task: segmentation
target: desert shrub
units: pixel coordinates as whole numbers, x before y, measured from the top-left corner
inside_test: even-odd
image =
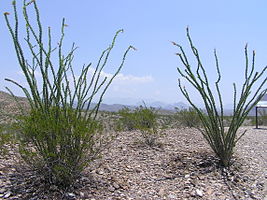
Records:
[[[118,130],[124,130],[129,131],[134,130],[138,130],[142,133],[142,137],[141,141],[150,146],[156,145],[156,141],[160,134],[160,128],[156,110],[154,108],[140,105],[142,106],[137,107],[133,110],[130,110],[130,109],[126,107],[122,109],[118,112],[119,116],[118,125],[117,123]]]
[[[84,167],[86,165],[96,158],[103,147],[99,143],[103,141],[98,138],[102,132],[102,126],[96,121],[89,121],[84,118],[77,118],[75,109],[69,108],[64,110],[59,107],[51,107],[48,108],[47,112],[44,112],[40,109],[32,109],[28,115],[21,117],[20,134],[20,153],[23,159],[32,167],[39,170],[46,178],[47,182],[59,185],[69,185],[77,178]]]
[[[189,29],[187,29],[187,35],[188,41],[197,65],[195,71],[193,71],[193,63],[190,62],[182,46],[173,42],[174,45],[178,47],[179,51],[178,55],[185,70],[179,67],[177,69],[182,78],[188,81],[199,93],[203,101],[207,115],[204,115],[191,99],[190,95],[179,79],[179,87],[181,92],[191,105],[197,112],[201,120],[203,127],[199,129],[208,143],[220,160],[223,166],[230,166],[234,148],[239,139],[246,133],[244,132],[238,135],[238,130],[246,118],[249,112],[266,93],[265,84],[267,80],[266,75],[267,66],[261,72],[255,72],[255,53],[253,51],[251,67],[249,67],[247,45],[245,48],[245,58],[246,62],[245,71],[245,80],[241,88],[240,97],[238,101],[237,96],[236,86],[234,83],[234,102],[233,115],[228,129],[225,128],[224,119],[224,112],[221,92],[220,91],[219,83],[221,79],[221,75],[216,51],[214,51],[216,69],[217,71],[218,77],[215,83],[215,91],[212,91],[211,85],[197,49],[193,43],[189,33]],[[252,89],[255,84],[257,84],[258,88]],[[215,98],[219,103],[219,109],[217,106]]]
[[[194,108],[191,107],[187,109],[180,109],[176,108],[176,113],[175,113],[174,117],[177,121],[178,125],[188,127],[200,127],[201,125],[201,121],[199,116],[197,112]],[[204,113],[203,114],[204,116]]]
[[[177,121],[175,115],[173,113],[163,114],[158,114],[157,112],[157,120],[158,126],[162,129],[172,128],[177,127]]]
[[[157,144],[157,140],[160,135],[160,131],[159,126],[157,120],[157,114],[155,108],[149,107],[151,108],[149,108],[145,106],[138,106],[134,111],[135,128],[139,130],[141,133],[144,140],[144,143],[150,146],[153,146]]]
[[[122,60],[118,68],[112,77],[101,78],[102,71],[107,64],[110,53],[114,47],[116,39],[121,30],[116,33],[111,43],[107,49],[103,51],[95,68],[91,68],[91,63],[83,66],[80,75],[76,75],[73,68],[74,53],[76,49],[75,44],[66,54],[63,45],[66,25],[64,18],[62,22],[60,39],[55,48],[52,45],[51,31],[48,27],[47,37],[43,36],[45,32],[43,30],[38,7],[36,1],[24,2],[23,12],[26,34],[22,41],[27,41],[21,45],[18,29],[19,21],[17,11],[16,1],[13,1],[14,15],[14,27],[12,27],[9,21],[9,13],[5,12],[5,18],[7,26],[13,41],[19,64],[26,79],[28,87],[25,87],[13,80],[7,79],[6,80],[13,83],[22,89],[30,105],[30,111],[25,115],[19,118],[18,134],[20,153],[25,162],[31,167],[39,171],[44,177],[47,182],[65,188],[71,186],[78,177],[84,168],[89,165],[91,161],[97,158],[99,154],[106,146],[109,137],[102,134],[103,127],[96,119],[100,104],[106,91],[124,64],[127,54],[133,47],[129,46],[123,55]],[[29,18],[28,7],[32,5],[35,16],[36,24],[29,21],[34,19],[33,15]],[[37,74],[41,76],[37,79]],[[47,45],[43,44],[46,40]],[[13,93],[7,88],[14,97]],[[30,57],[26,59],[25,55]],[[97,102],[95,105],[91,102]]]
[[[117,123],[118,125],[118,113],[116,112],[104,111],[100,111],[98,115],[97,119],[103,126],[103,130],[107,132],[112,132],[114,133],[122,129],[119,129]]]
[[[124,108],[118,111],[119,117],[118,123],[117,124],[117,128],[118,130],[131,131],[136,129],[136,113],[130,109],[126,107],[124,107]]]

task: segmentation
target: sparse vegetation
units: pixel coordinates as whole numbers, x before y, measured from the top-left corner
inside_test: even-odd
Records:
[[[201,120],[203,126],[200,130],[202,134],[208,143],[220,160],[222,165],[226,167],[230,165],[235,146],[238,141],[245,133],[238,134],[238,130],[246,118],[249,112],[266,93],[265,83],[267,82],[266,73],[267,67],[264,67],[262,71],[258,72],[254,72],[255,68],[255,52],[253,52],[251,68],[249,66],[247,45],[245,48],[245,58],[246,62],[245,71],[245,80],[242,86],[239,101],[237,97],[236,85],[234,83],[234,101],[233,116],[230,125],[228,129],[225,128],[224,119],[224,114],[222,98],[219,85],[221,78],[218,59],[216,51],[214,51],[215,61],[218,77],[215,83],[215,93],[212,89],[205,69],[202,63],[198,50],[194,45],[190,36],[188,27],[187,29],[187,36],[192,53],[196,60],[197,64],[196,71],[193,71],[192,65],[189,60],[182,46],[173,42],[174,45],[178,47],[179,51],[178,55],[185,70],[179,67],[177,69],[182,78],[186,80],[198,91],[202,98],[207,114],[206,116],[195,104],[191,99],[190,95],[184,86],[182,86],[181,79],[179,79],[179,84],[180,90],[189,103],[197,112]],[[257,84],[258,86],[253,92],[252,87]],[[217,98],[219,106],[215,103]]]
[[[49,184],[53,184],[65,188],[71,186],[85,167],[93,160],[97,158],[102,149],[106,147],[105,144],[108,138],[102,134],[102,127],[96,119],[101,101],[106,91],[124,64],[127,54],[133,47],[129,46],[123,55],[122,60],[117,70],[111,78],[107,78],[101,79],[100,75],[106,65],[118,35],[123,30],[120,30],[116,33],[110,46],[105,50],[102,53],[95,69],[91,67],[91,63],[83,67],[80,75],[78,76],[74,73],[73,64],[74,55],[76,48],[74,44],[67,54],[64,54],[65,50],[63,45],[66,25],[63,18],[61,29],[61,36],[58,44],[55,49],[52,45],[51,31],[48,27],[47,37],[44,37],[44,33],[36,1],[24,2],[23,11],[26,35],[22,40],[27,42],[22,44],[18,30],[19,22],[16,1],[13,1],[14,15],[14,27],[12,27],[8,16],[10,14],[5,12],[5,18],[7,26],[13,41],[19,64],[28,84],[28,87],[23,86],[13,80],[7,79],[6,80],[16,85],[23,90],[30,105],[30,112],[19,118],[19,125],[18,132],[21,156],[31,167],[38,170]],[[34,7],[36,24],[32,23],[33,17],[28,12],[28,7],[32,5]],[[98,102],[92,107],[92,101]],[[36,75],[37,73],[41,75],[40,80]],[[25,55],[31,55],[28,60]],[[89,69],[94,69],[91,75]],[[47,40],[47,45],[43,44]]]
[[[135,110],[130,110],[129,108],[125,108],[121,110],[118,112],[120,116],[118,123],[118,125],[119,129],[131,131],[132,130],[138,130],[141,132],[143,141],[146,145],[152,146],[156,145],[156,141],[158,138],[160,134],[160,130],[157,113],[155,109],[151,107],[149,108],[144,105],[145,106],[140,106],[134,109]]]
[[[157,122],[157,116],[156,111],[153,107],[149,108],[145,106],[140,106],[136,108],[134,112],[135,118],[135,122],[136,122],[135,126],[141,133],[144,140],[144,143],[150,146],[153,146],[157,144],[157,140],[159,136],[160,132],[159,131],[159,126]]]
[[[131,131],[135,129],[136,129],[136,114],[135,112],[130,110],[130,109],[126,107],[118,111],[119,116],[120,116],[117,124],[117,128],[118,130]]]
[[[193,127],[199,128],[202,124],[199,116],[197,112],[194,108],[191,107],[187,109],[180,109],[176,108],[176,112],[174,116],[174,117],[178,124],[178,126]],[[205,115],[204,112],[203,115]]]
[[[8,12],[4,13],[7,26],[12,39],[19,64],[27,84],[23,85],[15,80],[5,79],[20,88],[26,97],[16,97],[8,87],[9,94],[0,91],[0,198],[10,199],[142,199],[262,199],[267,195],[264,188],[265,174],[260,172],[266,169],[264,146],[267,140],[265,129],[249,128],[248,135],[237,145],[246,147],[234,157],[235,164],[228,168],[232,163],[235,146],[246,131],[238,132],[240,126],[254,122],[254,116],[248,116],[249,112],[266,93],[266,66],[261,72],[255,72],[255,53],[253,52],[250,68],[247,46],[245,48],[245,79],[239,94],[234,83],[234,100],[233,115],[225,116],[220,88],[221,75],[216,51],[214,51],[216,69],[218,77],[213,86],[210,82],[197,49],[194,45],[187,28],[187,38],[197,65],[195,71],[182,46],[173,43],[179,50],[178,56],[184,68],[178,68],[180,90],[191,106],[187,109],[176,108],[176,112],[148,107],[144,104],[132,109],[126,107],[118,112],[110,112],[122,107],[117,106],[109,111],[102,111],[101,102],[107,90],[124,65],[128,52],[135,47],[130,46],[125,50],[121,60],[113,75],[103,75],[118,36],[123,30],[116,32],[110,45],[101,54],[95,67],[91,63],[84,66],[78,76],[74,67],[74,55],[77,47],[73,44],[67,52],[64,46],[65,30],[67,26],[63,18],[58,44],[54,45],[51,29],[44,30],[40,19],[40,15],[36,0],[23,0],[22,20],[19,20],[16,1],[12,1],[14,11],[12,21]],[[206,109],[198,108],[181,82],[181,78],[187,80],[199,93]],[[259,125],[267,125],[267,110],[259,110]],[[167,127],[164,137],[159,138]],[[116,137],[111,147],[111,142],[114,137],[116,131]],[[24,31],[19,28],[24,23]],[[206,140],[201,140],[202,134]],[[95,160],[101,156],[102,160]],[[244,131],[247,127],[241,127]]]

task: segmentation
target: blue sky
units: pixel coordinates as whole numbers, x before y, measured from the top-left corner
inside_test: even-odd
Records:
[[[106,96],[106,101],[112,103],[130,103],[143,100],[160,101],[171,103],[185,101],[178,89],[177,80],[179,76],[176,67],[183,67],[175,54],[177,50],[169,41],[174,41],[185,46],[188,51],[188,45],[185,28],[189,25],[192,38],[200,53],[207,71],[212,80],[216,74],[214,63],[213,48],[217,49],[223,78],[221,85],[224,100],[224,104],[232,104],[232,82],[242,85],[244,70],[244,46],[248,42],[250,53],[256,49],[256,69],[261,70],[267,63],[267,27],[266,23],[267,15],[267,2],[263,0],[252,1],[248,0],[223,0],[219,1],[209,0],[196,1],[192,0],[167,0],[163,1],[157,0],[100,0],[94,1],[74,0],[38,1],[44,28],[51,26],[53,37],[58,39],[62,17],[66,18],[66,50],[74,41],[79,48],[76,53],[75,68],[78,72],[84,63],[96,63],[101,51],[108,46],[117,30],[123,28],[125,33],[119,35],[115,49],[111,56],[111,61],[105,70],[106,75],[114,73],[114,69],[120,62],[123,52],[131,44],[139,50],[130,53],[120,75],[111,86]],[[22,94],[17,88],[4,81],[6,77],[14,79],[24,83],[23,77],[16,59],[15,52],[2,14],[0,18],[0,90],[5,90],[4,86],[8,86],[17,94]],[[12,17],[12,10],[11,1],[3,0],[0,4],[0,12],[3,13],[7,11],[11,13],[10,18]],[[199,97],[189,84],[185,83],[195,102],[200,102]],[[19,7],[22,1],[18,1],[18,8]]]

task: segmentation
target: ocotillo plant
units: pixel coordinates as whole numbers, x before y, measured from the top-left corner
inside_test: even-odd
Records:
[[[11,79],[5,79],[13,83],[22,89],[30,104],[31,110],[29,114],[20,118],[20,152],[22,157],[31,167],[36,168],[44,174],[47,181],[51,184],[56,184],[63,187],[67,187],[71,185],[81,172],[92,160],[96,158],[103,146],[103,135],[101,135],[101,126],[96,120],[99,107],[105,93],[112,82],[123,66],[127,55],[133,47],[129,46],[123,55],[122,60],[117,70],[111,78],[101,78],[103,69],[107,65],[111,51],[114,47],[116,39],[121,30],[116,33],[110,46],[103,51],[95,68],[92,68],[91,63],[83,66],[80,76],[75,75],[73,64],[74,55],[76,48],[74,44],[68,53],[64,55],[64,48],[63,44],[65,35],[65,21],[63,18],[61,29],[61,36],[58,43],[54,49],[51,31],[49,27],[46,35],[41,22],[39,10],[35,0],[28,2],[24,1],[23,10],[23,20],[25,24],[26,36],[21,40],[19,29],[19,19],[17,9],[16,1],[13,1],[14,17],[14,26],[12,26],[8,17],[9,13],[4,13],[7,26],[13,41],[17,57],[19,64],[28,84],[28,88]],[[33,4],[33,10],[35,15],[34,22],[31,21],[34,19],[29,17],[29,7]],[[92,101],[97,102],[96,106],[92,105]],[[36,78],[38,73],[40,77]]]
[[[220,160],[222,165],[226,167],[230,165],[235,146],[238,141],[245,133],[238,134],[238,130],[244,121],[249,112],[265,94],[267,90],[265,86],[267,79],[265,74],[267,67],[264,67],[262,71],[258,72],[255,72],[255,52],[253,51],[251,68],[249,66],[249,62],[247,46],[245,48],[245,80],[242,86],[239,100],[237,97],[237,92],[236,85],[233,83],[234,93],[234,99],[233,116],[229,126],[226,130],[223,119],[224,114],[222,97],[219,85],[221,78],[218,59],[216,52],[216,50],[214,51],[215,63],[218,77],[215,83],[215,91],[212,91],[210,82],[209,82],[207,73],[202,63],[198,50],[194,45],[190,36],[188,27],[187,30],[187,36],[190,47],[197,64],[195,70],[192,68],[193,64],[189,60],[182,46],[173,42],[173,44],[179,48],[179,53],[177,53],[181,62],[185,69],[178,67],[177,69],[180,75],[190,83],[198,92],[201,96],[207,113],[207,115],[202,112],[191,99],[190,95],[179,79],[179,87],[182,93],[189,103],[197,112],[202,122],[203,126],[200,130],[206,140]],[[253,86],[258,83],[258,87],[253,91]],[[219,106],[218,107],[215,100],[217,97]]]

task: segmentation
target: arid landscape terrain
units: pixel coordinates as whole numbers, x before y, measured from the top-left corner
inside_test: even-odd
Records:
[[[198,130],[194,128],[179,127],[164,129],[158,141],[158,145],[151,147],[145,145],[140,141],[141,135],[139,131],[122,131],[117,133],[117,137],[113,140],[108,149],[102,152],[102,157],[94,161],[82,174],[78,181],[68,191],[63,191],[56,187],[52,186],[48,187],[37,173],[26,166],[20,158],[16,150],[16,145],[12,148],[7,144],[5,148],[10,150],[6,155],[1,156],[0,171],[0,199],[89,199],[94,200],[103,199],[140,199],[156,200],[161,199],[202,199],[213,200],[252,199],[265,200],[267,196],[267,127],[262,126],[260,129],[256,129],[252,126],[242,126],[240,132],[248,130],[246,134],[240,141],[237,146],[233,159],[233,163],[229,169],[220,167],[218,161]],[[0,96],[1,118],[1,123],[11,122],[10,118],[13,113],[17,113],[17,109],[16,104],[8,94],[1,92]],[[20,97],[21,105],[27,106],[27,101]]]
[[[267,200],[267,100],[266,31],[266,3],[223,1],[214,2],[196,1],[75,1],[54,1],[53,6],[47,1],[29,0],[19,1],[2,1],[0,8],[3,15],[0,19],[1,30],[0,89],[0,200]],[[20,94],[25,97],[14,96]]]

